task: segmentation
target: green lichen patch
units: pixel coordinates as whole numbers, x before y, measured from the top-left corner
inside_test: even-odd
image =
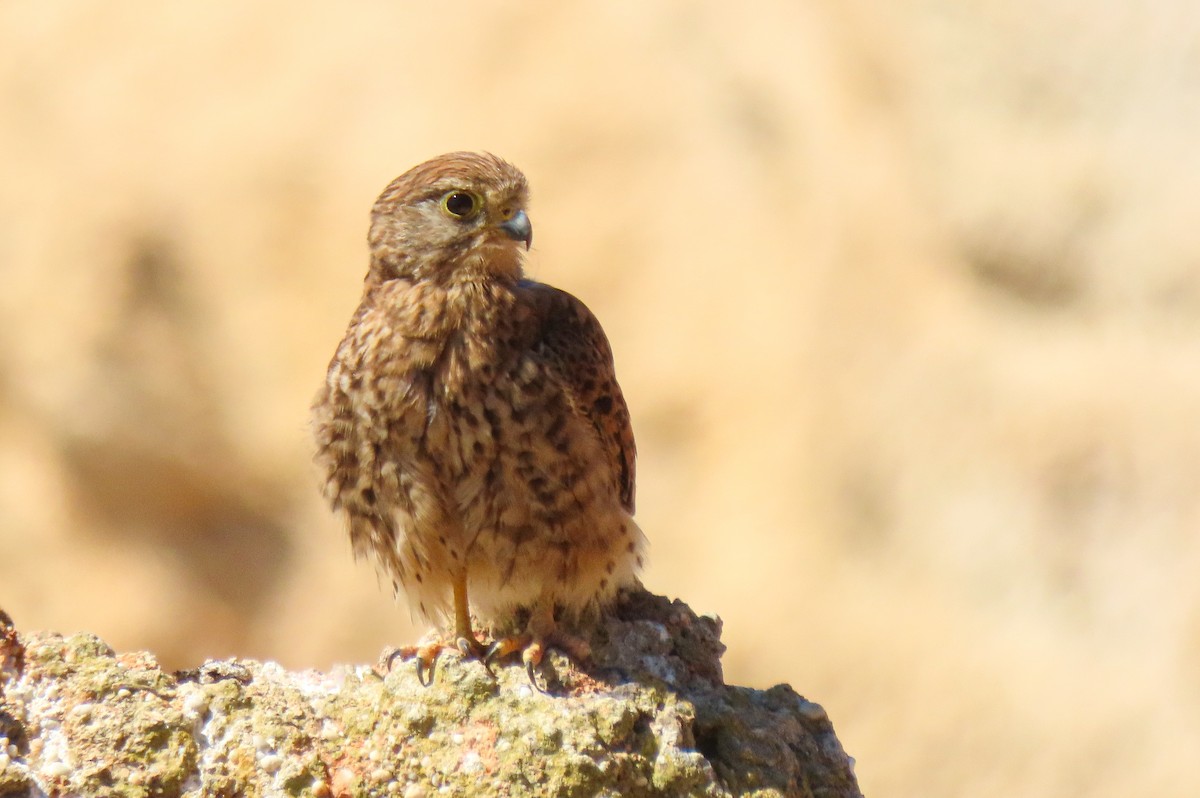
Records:
[[[593,631],[592,660],[582,666],[551,650],[531,683],[523,667],[512,662],[487,668],[452,652],[442,655],[430,686],[419,683],[413,662],[395,662],[387,673],[363,667],[290,673],[273,664],[241,660],[212,662],[178,677],[163,674],[149,654],[116,655],[95,637],[30,636],[21,676],[6,683],[0,706],[6,728],[23,740],[17,759],[0,762],[0,790],[68,795],[155,796],[337,796],[633,796],[637,798],[756,796],[859,797],[850,765],[823,710],[784,686],[761,691],[725,686],[720,678],[719,620],[696,617],[685,605],[644,593],[628,597]]]
[[[0,752],[0,796],[19,795],[26,795],[31,793],[30,788],[32,784],[28,770],[20,764],[14,761],[5,753]],[[1,743],[4,738],[0,738]]]
[[[69,784],[80,793],[135,798],[179,795],[187,779],[195,772],[197,747],[189,725],[174,702],[174,683],[147,657],[119,660],[107,646],[93,636],[77,635],[67,638],[49,637],[28,648],[34,654],[26,659],[25,676],[35,686],[49,681],[54,683],[53,700],[39,728],[56,731],[61,744],[50,751],[40,749],[50,760],[43,769],[63,779],[63,767],[70,765]]]

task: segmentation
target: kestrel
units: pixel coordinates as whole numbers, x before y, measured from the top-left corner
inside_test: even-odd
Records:
[[[328,368],[326,383],[313,406],[314,424],[327,499],[346,517],[355,554],[370,555],[418,614],[441,629],[453,623],[453,636],[421,648],[418,667],[429,666],[446,641],[486,662],[519,650],[531,673],[547,644],[578,652],[574,639],[557,628],[557,617],[576,617],[609,601],[620,587],[635,583],[645,538],[634,521],[635,446],[627,406],[616,380],[611,347],[596,317],[573,295],[523,277],[522,259],[532,240],[525,176],[515,167],[493,155],[460,152],[444,155],[412,168],[388,185],[373,207],[369,234],[370,264],[361,301]],[[486,649],[474,631],[472,616],[500,638]]]

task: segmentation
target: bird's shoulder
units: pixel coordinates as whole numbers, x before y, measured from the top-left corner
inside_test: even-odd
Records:
[[[540,351],[566,361],[587,361],[596,362],[612,360],[611,346],[598,319],[582,301],[568,292],[540,282],[522,280],[516,289],[524,296],[525,302],[532,310],[536,321],[536,334],[534,344]]]
[[[549,372],[558,380],[574,411],[592,423],[607,453],[620,483],[622,503],[631,514],[634,506],[634,472],[636,452],[629,412],[616,376],[613,354],[609,341],[598,319],[584,303],[572,294],[545,284],[526,280],[517,285],[533,311],[536,321],[531,350]]]

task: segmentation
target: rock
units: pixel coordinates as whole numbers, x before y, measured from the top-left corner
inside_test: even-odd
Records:
[[[418,682],[415,666],[385,654],[381,667],[336,667],[330,672],[288,672],[275,663],[246,660],[211,661],[187,672],[164,673],[149,653],[116,654],[93,635],[18,634],[8,625],[0,636],[0,795],[208,796],[255,795],[339,796],[532,795],[581,796],[861,796],[852,769],[824,711],[783,685],[763,691],[724,685],[721,673],[720,620],[697,616],[682,602],[639,592],[627,595],[591,632],[592,660],[582,668],[552,650],[539,669],[535,687],[520,665],[496,665],[490,674],[481,663],[443,653],[428,688]]]

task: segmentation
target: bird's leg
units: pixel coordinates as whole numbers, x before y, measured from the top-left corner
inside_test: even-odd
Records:
[[[455,630],[456,636],[455,645],[465,658],[484,656],[484,648],[475,636],[472,628],[467,591],[467,574],[465,568],[454,576],[453,583],[453,594],[455,614]]]
[[[453,576],[452,581],[455,622],[453,645],[465,659],[480,658],[487,668],[490,660],[485,656],[485,649],[475,636],[472,626],[469,608],[466,570],[464,569]],[[443,638],[431,633],[417,645],[412,653],[415,654],[418,680],[426,686],[432,683],[432,675],[438,654],[448,645]]]

